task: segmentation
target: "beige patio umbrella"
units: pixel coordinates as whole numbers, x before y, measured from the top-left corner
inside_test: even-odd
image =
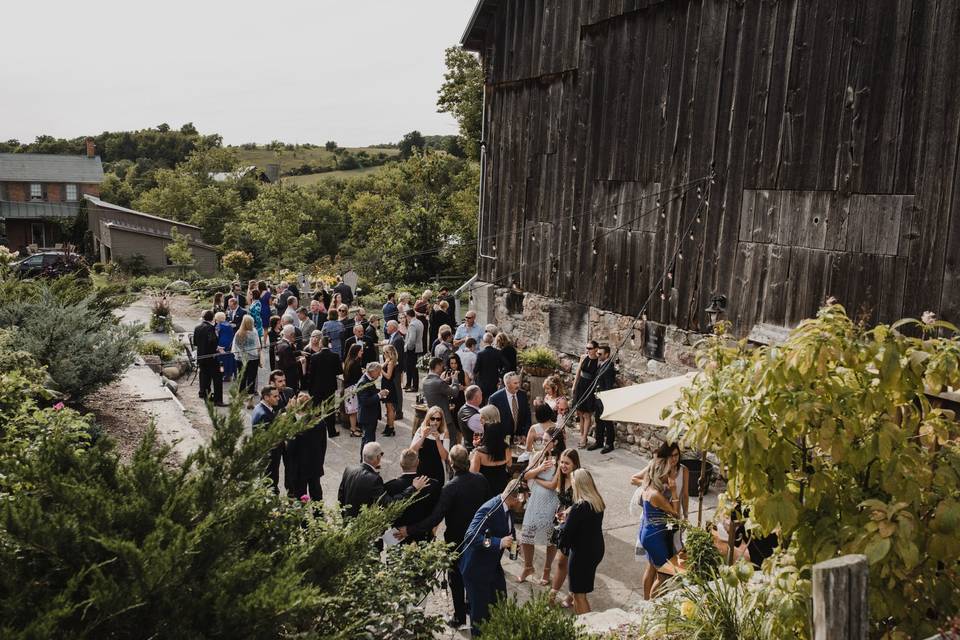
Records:
[[[604,410],[601,419],[605,420],[669,426],[669,419],[661,419],[663,409],[670,406],[680,398],[682,390],[692,384],[698,372],[691,372],[683,375],[601,392],[597,394],[602,402]]]

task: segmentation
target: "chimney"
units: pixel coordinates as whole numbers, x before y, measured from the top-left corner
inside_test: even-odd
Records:
[[[92,137],[87,137],[85,141],[86,149],[86,156],[89,158],[95,158],[95,143]]]

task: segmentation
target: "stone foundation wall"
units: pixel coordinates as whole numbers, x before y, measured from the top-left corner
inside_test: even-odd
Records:
[[[703,336],[669,326],[665,327],[663,360],[648,358],[644,353],[644,321],[633,322],[633,318],[589,306],[554,299],[531,293],[518,293],[505,288],[491,287],[484,292],[483,304],[477,305],[480,321],[495,324],[513,339],[518,350],[537,345],[544,345],[556,351],[570,392],[577,363],[587,340],[593,339],[614,349],[626,338],[625,344],[615,356],[617,360],[618,381],[621,386],[681,375],[695,368],[695,345]],[[617,423],[617,445],[647,456],[662,443],[665,437],[665,429],[657,426],[628,423]]]

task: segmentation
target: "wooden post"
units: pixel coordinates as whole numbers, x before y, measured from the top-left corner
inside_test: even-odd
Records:
[[[702,527],[704,495],[706,491],[706,475],[707,453],[705,449],[701,451],[700,464],[701,462],[700,473],[698,480],[698,513],[697,526]]]
[[[868,587],[868,565],[866,555],[846,555],[813,565],[813,582],[812,588],[813,598],[814,640],[867,640],[869,627],[867,595]]]

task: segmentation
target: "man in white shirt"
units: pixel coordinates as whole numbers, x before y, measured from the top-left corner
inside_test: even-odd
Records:
[[[467,337],[472,337],[477,343],[481,340],[484,332],[482,328],[476,324],[476,310],[469,310],[464,317],[464,323],[458,326],[454,338],[453,343],[454,347],[459,347],[466,342]]]
[[[463,370],[472,380],[474,373],[474,366],[477,358],[476,349],[477,341],[472,337],[468,337],[460,348],[457,353],[460,358]]]
[[[297,312],[299,304],[298,299],[294,296],[290,296],[287,300],[287,307],[283,314],[282,318],[290,318],[290,322],[295,328],[299,329],[301,323]]]

